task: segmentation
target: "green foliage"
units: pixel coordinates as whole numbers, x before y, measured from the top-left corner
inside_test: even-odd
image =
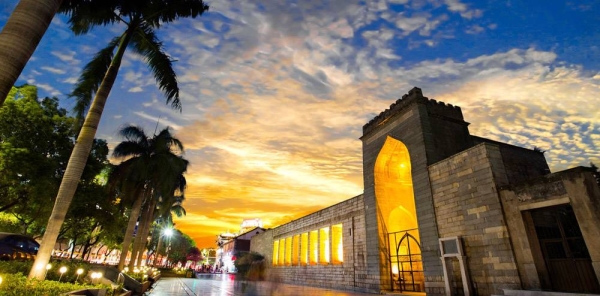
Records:
[[[181,262],[185,263],[187,260],[187,256],[190,249],[196,246],[194,241],[191,237],[184,233],[174,228],[174,232],[171,238],[170,244],[171,246],[168,254],[170,262]]]
[[[0,273],[21,273],[25,274],[28,273],[31,268],[32,264],[32,261],[0,261]]]
[[[112,288],[106,285],[86,285],[69,283],[52,281],[44,280],[46,281],[41,281],[34,279],[29,279],[21,273],[0,273],[3,282],[0,285],[0,296],[20,296],[24,295],[33,296],[51,296],[58,295],[72,291],[84,289],[96,288],[97,289],[106,289],[109,291],[108,295],[114,295]]]
[[[20,233],[21,229],[21,228],[17,219],[13,216],[9,214],[5,213],[0,213],[0,232]]]
[[[61,280],[61,282],[69,282],[74,283],[78,277],[81,283],[90,269],[91,266],[88,262],[75,260],[51,260],[50,263],[52,267],[47,271],[46,279],[56,281]],[[0,273],[17,273],[28,274],[33,264],[33,261],[0,261]],[[67,271],[61,276],[59,271],[62,266],[67,267]],[[81,276],[77,277],[76,271],[80,268],[84,270]]]
[[[233,262],[236,268],[238,273],[247,278],[251,280],[257,280],[264,279],[264,273],[265,269],[264,262],[264,256],[258,253],[254,252],[240,252],[236,254],[237,259]]]
[[[42,281],[34,279],[28,279],[23,275],[28,273],[33,264],[33,261],[0,261],[0,275],[2,279],[0,286],[0,296],[40,295],[41,296],[60,295],[67,292],[84,289],[107,289],[107,295],[117,295],[116,291],[110,286],[101,284],[95,285],[84,283],[84,279],[91,266],[89,263],[80,261],[53,260],[49,263],[53,266],[47,271],[46,280]],[[59,270],[63,266],[67,267],[67,271],[61,276]],[[81,276],[77,277],[76,271],[80,268],[84,270]]]
[[[133,271],[129,270],[125,270],[121,272],[141,283],[150,279],[148,278],[154,278],[160,274],[161,273],[158,269],[154,268],[144,267],[140,269],[135,268]]]
[[[58,281],[59,279],[63,282],[75,282],[77,278],[79,282],[82,281],[89,271],[91,266],[88,262],[76,260],[51,260],[52,267],[47,274],[46,279]],[[61,279],[60,268],[62,267],[67,267],[67,271],[63,274]],[[83,269],[83,272],[81,276],[77,277],[77,273],[76,273],[78,269]]]
[[[38,101],[36,86],[25,85],[20,87],[13,87],[5,103],[0,109],[0,212],[9,213],[15,220],[0,220],[0,229],[37,236],[41,234],[52,209],[52,205],[73,147],[76,133],[74,126],[75,119],[67,115],[67,111],[59,107],[57,98],[46,98]],[[75,201],[83,201],[83,205],[70,213],[72,224],[70,228],[90,232],[90,221],[83,221],[88,228],[74,222],[82,221],[81,215],[85,215],[87,220],[107,217],[106,213],[96,213],[95,209],[101,200],[107,199],[102,185],[96,182],[96,178],[108,164],[108,147],[106,141],[96,139],[81,178],[80,190],[76,193]],[[71,233],[66,236],[72,238],[81,236]],[[68,228],[63,230],[63,234],[68,232]],[[107,205],[102,209],[109,209]],[[82,211],[83,206],[86,210]]]
[[[0,211],[12,213],[20,222],[24,233],[39,234],[42,223],[46,221],[49,215],[54,196],[58,189],[58,185],[73,146],[73,140],[74,130],[72,129],[73,119],[66,116],[67,111],[58,107],[58,98],[46,98],[40,101],[37,97],[37,87],[28,85],[17,88],[13,87],[5,103],[0,109]]]

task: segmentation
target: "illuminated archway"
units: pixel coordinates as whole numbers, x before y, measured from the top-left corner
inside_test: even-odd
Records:
[[[375,193],[378,209],[378,220],[380,224],[380,238],[387,244],[388,250],[387,255],[381,258],[385,270],[382,270],[382,274],[391,274],[392,288],[404,290],[406,286],[407,275],[409,275],[412,286],[412,291],[423,291],[415,283],[422,283],[422,264],[420,252],[420,243],[412,178],[410,156],[406,145],[392,137],[388,136],[376,160],[374,169]]]
[[[409,153],[407,147],[401,142],[393,138],[388,136],[377,158],[374,169],[375,185],[375,194],[387,232],[395,232],[405,230],[418,228],[411,171],[411,165]]]

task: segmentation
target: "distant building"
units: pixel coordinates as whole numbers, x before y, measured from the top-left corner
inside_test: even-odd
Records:
[[[261,220],[262,219],[256,218],[252,219],[244,219],[241,225],[240,233],[244,233],[256,227],[261,228],[263,227],[263,224]]]
[[[384,291],[409,291],[431,295],[502,295],[507,290],[537,290],[584,293],[600,293],[600,196],[599,175],[593,168],[579,167],[551,174],[542,151],[519,147],[471,135],[460,108],[424,97],[420,89],[415,88],[362,127],[364,193],[355,197],[269,230],[252,238],[251,250],[263,254],[270,266],[269,272],[283,282],[376,293]]]
[[[223,271],[228,272],[234,272],[235,270],[234,263],[237,258],[236,258],[239,254],[250,251],[251,241],[252,237],[265,231],[265,228],[256,227],[233,237],[222,244],[217,252],[219,261],[219,267],[222,267]]]

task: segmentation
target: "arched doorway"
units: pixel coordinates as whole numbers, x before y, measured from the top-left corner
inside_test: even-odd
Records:
[[[383,265],[389,275],[392,290],[424,291],[423,287],[424,279],[421,253],[412,178],[410,156],[407,147],[400,141],[388,136],[377,158],[374,169],[375,193],[379,213],[378,218],[381,234],[387,243],[387,254],[381,259],[388,261]]]

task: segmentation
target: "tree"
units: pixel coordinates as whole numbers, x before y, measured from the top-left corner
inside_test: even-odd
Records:
[[[189,236],[187,234],[183,233],[179,230],[175,229],[172,237],[171,238],[169,251],[168,255],[171,262],[184,262],[187,260],[187,256],[189,251],[192,247],[196,247],[194,240]]]
[[[0,197],[0,211],[9,211],[13,212],[26,211],[32,212],[39,204],[45,207],[52,202],[53,196],[49,193],[57,190],[61,175],[65,168],[69,153],[73,146],[73,125],[74,119],[67,116],[65,110],[58,107],[58,98],[45,98],[39,102],[36,87],[29,85],[19,87],[13,87],[4,106],[0,108]],[[35,214],[35,218],[48,217],[48,215]]]
[[[43,1],[35,0],[21,0],[18,4],[0,33],[0,65],[2,65],[2,71],[0,71],[0,106],[2,106],[11,88],[14,84],[42,38],[59,8],[63,0],[47,0]]]
[[[53,204],[55,196],[51,193],[57,191],[68,160],[68,156],[74,145],[75,131],[74,126],[75,118],[67,116],[67,110],[58,107],[58,98],[45,98],[38,101],[37,88],[31,85],[26,85],[19,87],[13,87],[5,103],[0,109],[0,211],[13,216],[20,225],[19,232],[36,236],[41,234],[51,211],[49,205]],[[107,159],[108,149],[106,142],[97,139],[82,177],[82,182],[87,184],[93,182],[94,178],[108,163]]]
[[[174,195],[172,200],[165,200],[161,201],[161,205],[159,207],[159,214],[153,229],[152,230],[152,238],[148,247],[148,251],[154,254],[154,260],[152,265],[156,266],[158,262],[158,257],[162,251],[166,251],[165,247],[161,248],[165,229],[172,229],[174,224],[173,221],[173,213],[178,217],[186,216],[186,211],[182,204],[184,199],[184,195]]]
[[[154,220],[154,209],[160,199],[169,200],[177,192],[183,192],[185,185],[185,179],[182,175],[187,169],[188,161],[182,158],[183,146],[181,142],[172,136],[168,127],[149,138],[141,128],[134,126],[128,126],[121,129],[120,133],[126,140],[117,145],[112,153],[115,158],[127,159],[119,165],[116,171],[120,174],[114,176],[120,179],[123,185],[138,189],[132,192],[145,192],[134,196],[134,203],[132,207],[128,225],[122,247],[122,253],[118,268],[122,269],[124,265],[135,226],[135,222],[139,220],[136,237],[137,242],[134,246],[130,262],[130,269],[134,264],[137,254],[143,247],[151,225]],[[139,214],[142,205],[144,205],[144,214],[140,219]]]
[[[34,264],[28,277],[44,279],[44,267],[48,261],[76,189],[92,146],[93,141],[106,101],[116,79],[124,53],[127,47],[131,46],[134,51],[142,55],[153,73],[159,87],[165,94],[167,103],[171,103],[172,107],[181,110],[179,98],[179,90],[171,59],[162,49],[162,44],[158,39],[154,31],[163,25],[183,17],[197,17],[209,9],[201,0],[122,1],[118,0],[91,0],[87,1],[69,1],[63,4],[60,11],[70,16],[69,23],[73,32],[77,35],[87,33],[92,27],[120,23],[125,23],[126,31],[116,37],[87,64],[71,95],[77,100],[77,109],[81,118],[89,105],[89,110],[85,118],[60,186],[55,203]],[[89,103],[94,93],[94,100]]]
[[[183,193],[186,187],[186,180],[183,174],[187,168],[188,163],[185,159],[171,161],[170,171],[165,174],[167,178],[159,182],[164,182],[164,184],[156,184],[158,187],[153,190],[155,197],[150,201],[147,213],[143,220],[140,236],[136,238],[137,246],[134,247],[133,258],[137,256],[135,264],[139,266],[141,265],[142,257],[146,241],[145,239],[149,234],[150,228],[152,224],[156,219],[155,215],[157,206],[165,209],[170,212],[171,209],[175,210],[182,209],[181,204],[184,200]],[[163,215],[162,211],[159,211],[158,217]]]

